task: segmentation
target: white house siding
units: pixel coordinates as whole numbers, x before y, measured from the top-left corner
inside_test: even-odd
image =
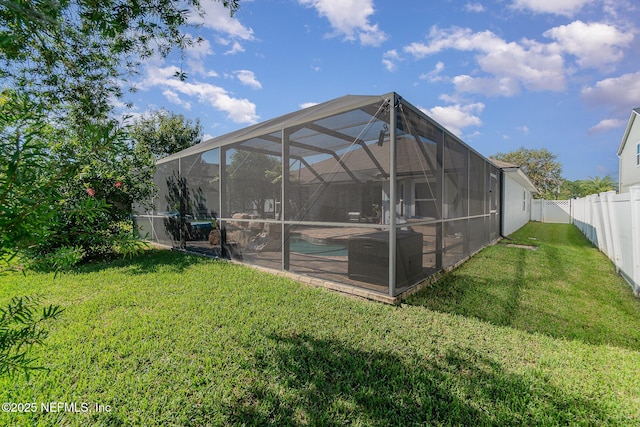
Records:
[[[631,114],[628,125],[621,144],[621,151],[618,153],[619,157],[619,177],[620,193],[625,193],[629,192],[629,188],[636,185],[640,185],[640,167],[638,167],[636,158],[637,152],[637,146],[640,141],[640,122],[639,113],[634,110]]]
[[[531,202],[532,196],[530,191],[526,189],[512,177],[514,172],[505,172],[503,184],[503,235],[508,236],[529,222],[531,211]]]

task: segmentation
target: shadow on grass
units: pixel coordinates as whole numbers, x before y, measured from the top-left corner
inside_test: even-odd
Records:
[[[337,341],[318,339],[305,334],[291,336],[273,335],[269,337],[271,346],[263,351],[254,351],[256,379],[234,391],[235,398],[223,410],[230,425],[308,425],[341,426],[347,424],[377,426],[400,425],[513,425],[609,424],[613,422],[612,416],[596,401],[573,396],[551,385],[543,377],[528,378],[508,372],[496,362],[471,349],[456,348],[431,357],[401,357],[387,352],[358,349]],[[193,414],[196,419],[206,414]]]
[[[158,249],[148,249],[135,256],[99,262],[84,264],[75,270],[76,273],[84,274],[100,272],[105,269],[118,268],[127,269],[127,273],[136,275],[154,273],[161,271],[170,272],[181,272],[193,265],[203,262],[206,258],[194,255],[187,254],[177,251]]]

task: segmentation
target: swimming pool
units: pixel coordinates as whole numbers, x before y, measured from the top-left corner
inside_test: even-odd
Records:
[[[293,236],[290,241],[290,251],[309,255],[324,256],[348,256],[348,249],[346,245],[342,245],[329,243],[316,243],[308,241],[300,237]]]

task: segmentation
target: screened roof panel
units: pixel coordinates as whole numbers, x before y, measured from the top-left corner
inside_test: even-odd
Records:
[[[364,122],[365,125],[378,110],[378,106],[386,100],[392,99],[394,94],[390,93],[382,96],[370,96],[348,95],[266,121],[211,139],[198,144],[180,152],[159,160],[159,164],[189,155],[228,145],[269,135],[279,134],[283,129],[293,128],[314,122],[319,123],[326,123],[322,120],[328,120],[329,128],[335,129],[330,120],[336,120],[344,126],[349,126],[348,121],[352,120],[349,124]],[[335,119],[345,113],[343,118]],[[341,145],[336,143],[337,147]]]

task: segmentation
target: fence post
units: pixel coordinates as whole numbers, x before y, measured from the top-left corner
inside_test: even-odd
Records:
[[[574,211],[575,205],[574,207],[573,199],[569,199],[569,222],[570,224],[574,224]]]
[[[620,273],[619,272],[618,264],[616,260],[617,255],[616,250],[614,230],[613,221],[614,221],[612,213],[612,196],[615,195],[615,191],[609,191],[605,193],[605,204],[603,208],[604,215],[605,221],[605,228],[607,236],[606,242],[608,250],[609,257],[616,267],[616,272]]]
[[[609,214],[609,192],[600,193],[600,207],[602,223],[602,228],[604,239],[605,253],[613,263],[614,260],[613,246],[611,242],[612,237],[611,228],[611,224]]]
[[[597,230],[594,218],[595,217],[594,212],[594,207],[595,201],[598,196],[596,195],[587,196],[586,203],[586,214],[585,214],[588,219],[590,239],[594,245],[598,245],[598,241]]]
[[[612,260],[618,274],[620,271],[620,266],[623,264],[621,250],[621,236],[619,232],[619,226],[617,216],[615,215],[616,191],[607,192],[607,205],[609,220],[611,241],[612,255],[613,255]]]
[[[602,227],[601,209],[600,208],[601,204],[600,195],[594,195],[592,199],[592,216],[595,230],[596,240],[597,244],[596,245],[601,252],[605,253],[606,248],[605,245],[605,239]]]
[[[630,196],[631,224],[632,254],[633,266],[633,277],[632,277],[634,293],[637,297],[640,297],[640,186],[634,186],[629,189]]]

